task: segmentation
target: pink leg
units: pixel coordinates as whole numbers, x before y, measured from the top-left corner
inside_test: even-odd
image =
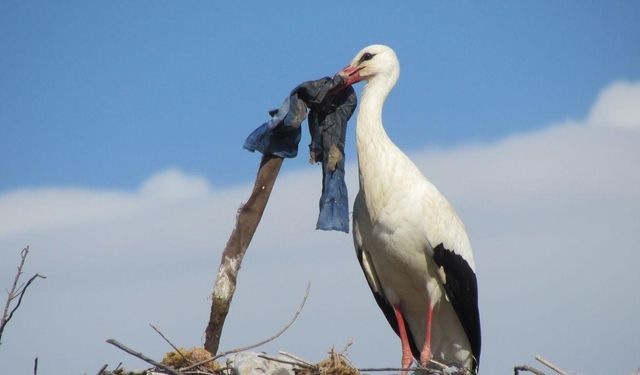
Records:
[[[399,306],[395,305],[393,306],[398,326],[402,347],[402,368],[410,368],[413,360],[405,325],[405,321]],[[406,374],[406,371],[403,371],[403,374]]]
[[[431,337],[433,312],[433,308],[430,304],[427,311],[426,324],[425,340],[423,348],[420,355],[420,362],[424,367],[428,364],[432,357],[431,348]]]

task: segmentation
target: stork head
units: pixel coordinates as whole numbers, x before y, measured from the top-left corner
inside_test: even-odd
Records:
[[[346,85],[351,85],[360,81],[365,80],[369,82],[378,79],[387,81],[393,85],[398,80],[400,67],[399,62],[394,51],[390,47],[383,45],[371,45],[358,52],[350,64],[338,73],[344,78]]]

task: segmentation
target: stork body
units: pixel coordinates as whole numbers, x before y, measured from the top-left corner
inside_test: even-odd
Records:
[[[399,64],[393,50],[386,46],[374,45],[363,49],[342,73],[350,84],[362,80],[368,80],[362,95],[357,121],[356,137],[358,157],[360,190],[355,200],[353,215],[354,244],[363,271],[376,300],[393,329],[400,336],[402,344],[402,367],[409,367],[414,356],[425,366],[431,359],[477,371],[480,352],[480,334],[475,267],[470,245],[464,226],[444,196],[424,176],[411,160],[389,139],[382,125],[382,109],[386,98],[399,77]]]

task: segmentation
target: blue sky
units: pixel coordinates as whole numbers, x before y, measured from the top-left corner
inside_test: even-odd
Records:
[[[576,118],[588,108],[595,92],[614,79],[637,79],[640,75],[640,3],[632,1],[447,3],[415,2],[402,6],[381,0],[362,4],[326,1],[293,6],[284,2],[169,2],[165,1],[109,2],[24,2],[3,0],[0,6],[0,192],[24,186],[67,185],[132,189],[155,170],[174,165],[206,176],[218,187],[251,180],[256,157],[240,149],[245,134],[265,120],[267,110],[277,106],[292,87],[303,81],[330,75],[349,62],[355,52],[370,43],[385,43],[396,49],[402,64],[401,78],[387,106],[385,116],[389,133],[402,149],[413,150],[427,145],[443,147],[469,142],[487,141],[543,126],[551,119]],[[306,168],[302,159],[287,163],[289,168]],[[354,160],[354,148],[347,149],[349,159]]]
[[[32,251],[24,274],[39,272],[49,277],[33,286],[2,338],[0,369],[23,374],[39,356],[41,370],[49,374],[95,373],[102,364],[124,362],[128,368],[143,368],[147,365],[103,343],[110,336],[159,359],[169,348],[146,324],[155,323],[175,342],[185,346],[201,345],[208,314],[211,286],[239,204],[247,199],[260,157],[240,148],[244,139],[298,83],[336,73],[365,45],[382,42],[395,48],[401,63],[401,76],[384,109],[385,128],[395,142],[451,201],[468,230],[477,264],[483,338],[482,373],[511,374],[514,364],[532,363],[534,354],[543,354],[574,374],[597,375],[628,374],[638,368],[640,326],[635,324],[640,306],[637,296],[640,232],[640,37],[640,1],[536,2],[403,2],[403,7],[388,2],[256,3],[129,1],[51,3],[0,0],[0,285],[9,285],[20,250],[29,243]],[[306,133],[297,159],[286,161],[264,216],[245,259],[221,346],[227,349],[252,343],[272,334],[290,318],[308,281],[313,284],[308,303],[296,324],[278,340],[260,348],[272,354],[284,349],[317,362],[330,347],[355,340],[349,354],[357,365],[387,367],[400,364],[400,345],[372,298],[355,257],[350,234],[315,231],[321,171],[306,164]],[[350,200],[357,190],[353,118],[349,126],[346,169]]]

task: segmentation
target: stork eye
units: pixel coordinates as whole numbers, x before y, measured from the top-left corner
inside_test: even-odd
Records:
[[[360,60],[359,63],[361,63],[365,61],[371,60],[375,55],[367,52],[362,55]]]

